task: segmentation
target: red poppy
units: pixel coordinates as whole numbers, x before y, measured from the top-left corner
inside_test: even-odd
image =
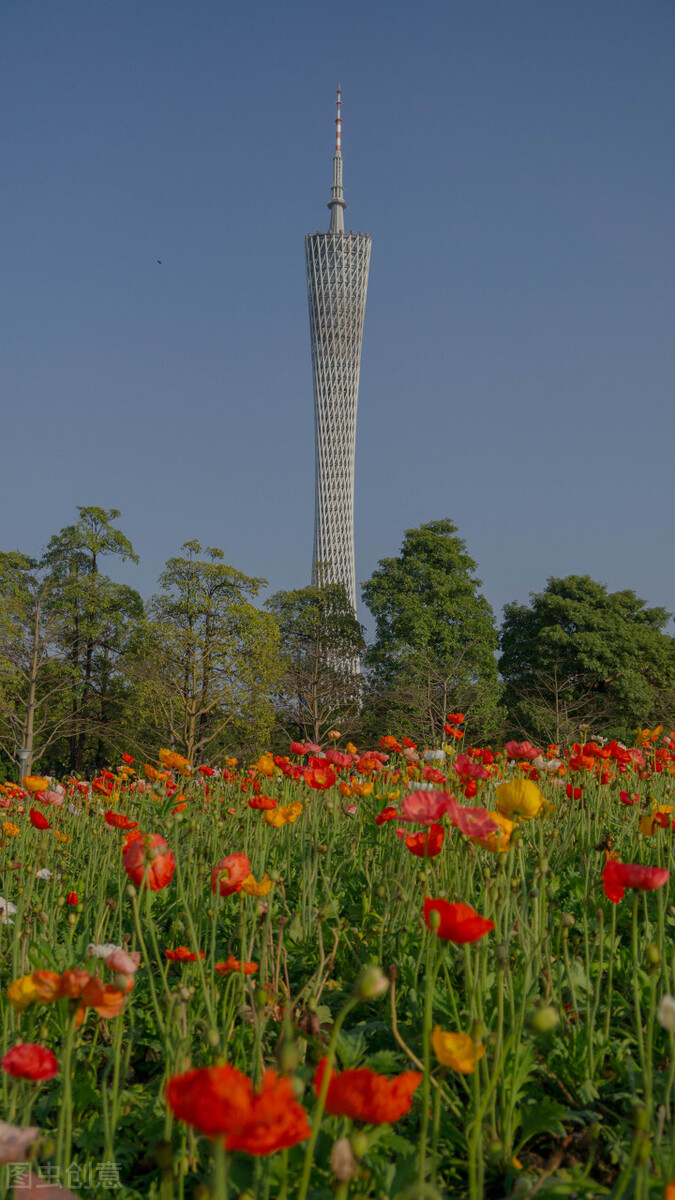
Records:
[[[214,776],[215,772],[213,768],[207,765],[203,765],[198,768],[198,772],[203,776],[210,777]]]
[[[104,813],[104,819],[107,825],[113,828],[124,830],[132,830],[138,828],[138,823],[129,819],[125,814],[119,813],[109,810]]]
[[[440,939],[459,944],[464,944],[479,940],[494,928],[494,921],[480,916],[471,906],[459,902],[451,903],[443,899],[433,899],[426,897],[423,910],[425,923],[431,930],[430,913],[435,912],[439,913],[440,923],[435,931]]]
[[[637,793],[632,797],[624,790],[619,791],[619,799],[623,804],[628,806],[632,806],[639,801],[639,793]]]
[[[577,800],[581,799],[582,790],[584,790],[580,787],[574,787],[570,784],[566,784],[566,794],[567,798]]]
[[[339,769],[348,769],[351,765],[353,755],[343,753],[334,748],[330,748],[326,753],[326,762]]]
[[[391,806],[387,806],[377,815],[375,819],[378,826],[383,824],[391,820],[400,817],[397,809]]]
[[[142,839],[144,835],[142,833],[139,829],[135,829],[128,832],[125,837],[123,843],[122,848],[123,854],[134,841]]]
[[[370,1124],[387,1124],[395,1122],[409,1111],[413,1095],[423,1078],[422,1073],[409,1071],[389,1079],[365,1067],[339,1072],[331,1071],[326,1100],[326,1110],[330,1115],[343,1116]],[[319,1096],[328,1061],[325,1057],[319,1064],[314,1079],[314,1091]]]
[[[253,1092],[252,1080],[230,1065],[194,1069],[170,1079],[167,1088],[167,1101],[174,1115],[213,1139],[224,1137],[227,1151],[241,1150],[254,1156],[269,1155],[305,1140],[311,1133],[305,1110],[296,1101],[290,1077],[277,1075],[273,1070],[264,1071],[261,1092]]]
[[[444,784],[447,780],[447,776],[437,768],[428,765],[423,766],[422,776],[424,781],[436,784]]]
[[[98,778],[93,780],[91,785],[92,791],[107,798],[112,795],[113,788],[104,778]]]
[[[221,896],[227,896],[239,892],[243,882],[251,873],[250,859],[243,853],[235,853],[224,858],[213,868],[211,878],[211,889],[214,894],[218,893]]]
[[[158,834],[135,837],[136,831],[132,831],[127,837],[123,854],[123,863],[125,871],[135,885],[147,887],[154,891],[162,890],[171,881],[175,868],[175,859],[165,840]],[[132,836],[134,840],[129,841]]]
[[[396,738],[390,735],[385,736],[381,737],[380,742],[381,749],[384,751],[393,752],[398,752],[403,748]]]
[[[290,749],[291,753],[300,756],[304,756],[308,751],[308,747],[303,743],[299,743],[292,740],[290,744]]]
[[[455,805],[455,798],[442,791],[414,791],[403,798],[401,805],[401,820],[431,825],[441,820],[444,815],[452,810]]]
[[[417,744],[412,741],[409,737],[405,736],[402,740],[403,747],[407,749],[417,749]]]
[[[268,811],[275,809],[278,804],[278,798],[274,798],[261,794],[260,795],[252,797],[248,802],[250,808]]]
[[[489,773],[485,766],[478,762],[474,761],[466,754],[459,754],[456,759],[454,765],[455,770],[459,776],[465,779],[479,779],[483,780],[489,778]]]
[[[198,956],[194,953],[184,946],[180,946],[174,949],[167,949],[165,952],[167,960],[174,962],[194,962],[198,961]],[[205,958],[205,952],[199,950],[199,958]]]
[[[78,904],[78,896],[76,892],[72,891],[67,894],[67,906],[74,906]]]
[[[609,857],[603,871],[603,885],[606,897],[613,903],[617,903],[624,898],[626,888],[644,890],[655,890],[663,886],[669,879],[669,871],[665,868],[622,863]]]
[[[43,830],[51,828],[50,824],[42,813],[32,807],[31,806],[29,815],[31,825],[37,829]]]
[[[506,743],[504,749],[509,759],[527,759],[532,760],[538,756],[539,752],[529,741],[517,742],[513,740]]]
[[[305,781],[311,788],[319,790],[324,790],[334,785],[336,781],[336,775],[329,763],[327,765],[319,767],[309,767],[305,769],[303,773]]]
[[[126,764],[131,765],[135,761],[134,757],[126,753],[122,753],[122,759]]]
[[[242,973],[247,976],[254,974],[258,969],[258,964],[251,962],[246,962],[242,964],[234,955],[229,955],[228,959],[224,962],[216,963],[214,968],[217,973],[223,975],[231,973]]]
[[[465,718],[464,714],[461,712],[456,713],[452,713],[447,715],[447,721],[456,724],[460,724],[464,722]]]
[[[409,851],[418,858],[432,858],[440,853],[444,839],[444,831],[442,825],[434,822],[427,831],[406,835],[405,830],[397,830],[396,835],[404,841]]]
[[[52,1051],[39,1045],[30,1043],[23,1043],[15,1046],[5,1054],[0,1063],[1,1068],[13,1077],[24,1078],[35,1081],[49,1080],[55,1077],[59,1070],[58,1060]]]

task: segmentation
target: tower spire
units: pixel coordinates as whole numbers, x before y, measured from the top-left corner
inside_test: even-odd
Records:
[[[341,85],[338,83],[337,96],[336,140],[335,152],[333,160],[333,182],[331,196],[328,206],[331,212],[330,233],[344,233],[344,221],[343,214],[346,204],[343,195],[342,172],[341,137],[342,129],[341,106]]]

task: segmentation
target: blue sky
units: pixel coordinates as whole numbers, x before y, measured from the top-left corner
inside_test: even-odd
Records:
[[[544,587],[547,576],[587,572],[614,588],[632,587],[650,603],[675,608],[672,544],[675,257],[673,238],[675,78],[672,68],[675,9],[670,1],[408,0],[236,4],[221,0],[8,0],[0,7],[0,118],[2,138],[0,340],[3,452],[0,547],[34,553],[86,503],[118,508],[142,563],[115,573],[149,595],[164,561],[190,537],[224,549],[228,562],[281,588],[301,587],[310,577],[313,524],[313,413],[303,238],[328,224],[336,84],[342,82],[346,224],[373,236],[357,434],[356,523],[357,580],[366,580],[380,558],[397,553],[406,528],[449,515],[465,538],[494,609]]]

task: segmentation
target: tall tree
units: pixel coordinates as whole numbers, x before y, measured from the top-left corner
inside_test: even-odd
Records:
[[[273,723],[272,693],[280,672],[278,627],[273,617],[252,604],[266,580],[249,577],[224,563],[222,550],[190,541],[183,545],[184,556],[169,559],[159,580],[161,590],[147,605],[147,619],[136,644],[130,668],[140,688],[139,700],[148,718],[150,735],[157,744],[168,742],[192,761],[204,755],[222,753],[229,737],[254,745],[268,737]]]
[[[23,767],[30,774],[34,759],[40,759],[49,748],[71,731],[72,715],[67,702],[72,683],[62,620],[52,604],[54,577],[34,559],[20,553],[0,553],[0,746],[9,759],[18,763],[20,748],[27,753]]]
[[[531,593],[529,606],[513,603],[505,606],[501,639],[500,669],[506,685],[506,698],[512,730],[538,741],[566,742],[578,735],[580,725],[591,726],[596,732],[629,738],[636,727],[668,719],[672,713],[672,693],[675,686],[675,641],[665,631],[670,614],[662,608],[649,608],[632,590],[609,592],[606,586],[587,575],[549,579],[543,593]]]
[[[385,723],[390,730],[408,732],[431,744],[441,741],[447,710],[461,708],[467,718],[466,732],[473,738],[494,736],[500,729],[501,715],[496,657],[497,635],[492,610],[480,590],[481,581],[475,577],[476,566],[452,521],[446,518],[406,531],[400,556],[382,560],[369,581],[363,585],[363,598],[376,622],[376,640],[368,652],[367,661],[373,674],[369,700],[378,724]]]
[[[138,559],[129,540],[114,524],[121,516],[117,509],[105,510],[95,506],[78,506],[78,522],[64,528],[50,540],[42,562],[51,575],[50,606],[61,622],[63,645],[67,647],[72,679],[70,702],[72,722],[69,752],[69,770],[78,772],[83,769],[88,736],[93,735],[100,756],[102,745],[101,736],[108,722],[112,674],[124,651],[126,640],[132,626],[143,614],[142,600],[132,588],[114,582],[101,572],[101,560],[112,557],[137,563]]]
[[[292,737],[319,743],[327,731],[337,724],[343,733],[348,732],[358,714],[361,700],[361,677],[357,667],[365,646],[362,629],[357,620],[343,584],[334,582],[319,583],[304,588],[276,593],[266,604],[277,620],[280,631],[284,670],[277,695],[277,717],[286,733]]]

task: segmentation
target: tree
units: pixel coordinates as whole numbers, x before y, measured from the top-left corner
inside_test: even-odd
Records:
[[[0,746],[9,759],[19,763],[19,747],[28,752],[23,767],[30,774],[34,757],[39,760],[55,742],[70,732],[72,725],[70,708],[67,703],[72,680],[64,645],[64,632],[62,620],[51,603],[54,586],[53,575],[33,559],[19,552],[0,553]]]
[[[122,683],[115,670],[121,660],[131,628],[143,613],[142,599],[132,588],[114,582],[100,571],[100,559],[112,556],[137,563],[138,559],[128,538],[112,524],[120,518],[119,510],[78,506],[78,521],[62,530],[50,540],[41,564],[50,573],[49,609],[60,622],[60,644],[70,665],[71,688],[70,693],[71,727],[69,738],[69,769],[78,773],[83,769],[88,736],[95,735],[95,748],[88,753],[100,765],[112,712],[112,696]]]
[[[192,762],[206,753],[222,752],[226,734],[255,745],[268,736],[273,723],[272,692],[279,675],[279,630],[273,617],[251,604],[267,581],[246,576],[223,562],[223,551],[191,541],[182,546],[185,556],[169,558],[159,580],[161,590],[147,605],[147,619],[138,635],[128,666],[139,687],[139,701],[146,714],[150,736],[158,744],[168,742]]]
[[[505,697],[513,730],[537,741],[568,742],[577,736],[581,725],[619,737],[629,738],[636,727],[668,717],[664,707],[675,684],[675,641],[664,631],[670,615],[663,608],[650,608],[630,589],[611,593],[606,586],[586,575],[549,579],[543,593],[531,593],[529,606],[513,603],[505,606],[500,645],[500,669],[505,682]]]
[[[319,743],[327,731],[337,725],[343,733],[348,731],[359,711],[361,699],[361,679],[358,669],[359,658],[365,648],[363,633],[352,608],[344,585],[336,582],[323,583],[319,572],[320,583],[295,590],[278,592],[265,603],[279,624],[284,671],[277,694],[277,716],[286,733],[293,738]]]
[[[389,731],[407,732],[426,742],[439,744],[448,710],[460,709],[466,714],[466,730],[472,738],[493,736],[500,728],[499,686],[496,659],[497,635],[492,610],[479,590],[481,583],[475,576],[476,566],[452,522],[447,518],[406,531],[400,556],[382,560],[368,582],[363,585],[363,599],[376,621],[376,640],[366,656],[372,675],[370,702],[377,723],[385,722]]]

